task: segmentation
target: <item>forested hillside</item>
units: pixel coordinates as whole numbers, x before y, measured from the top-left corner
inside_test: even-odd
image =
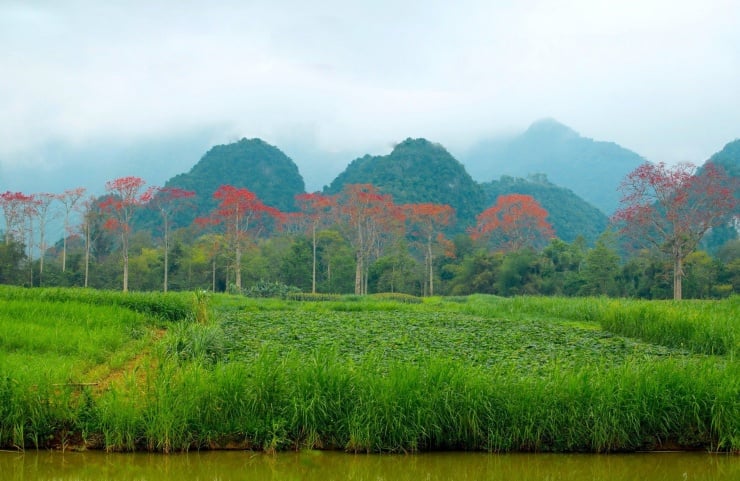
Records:
[[[739,234],[738,229],[740,225],[740,210],[736,210],[734,214],[734,220],[728,219],[727,224],[713,229],[708,234],[703,241],[703,247],[710,252],[716,252],[723,246],[727,246],[728,241],[735,240],[735,244],[740,243],[737,239]],[[723,149],[713,155],[707,160],[707,164],[711,163],[722,168],[732,179],[740,179],[740,138],[725,145]],[[740,188],[735,188],[735,195],[736,199],[740,200]],[[703,165],[699,170],[700,174],[704,169]]]
[[[395,147],[388,156],[365,156],[354,160],[348,166],[326,189],[327,194],[337,194],[346,184],[374,184],[382,193],[391,195],[397,204],[430,202],[449,205],[455,209],[459,226],[466,226],[474,222],[475,216],[483,210],[484,198],[481,188],[469,175],[462,164],[458,161],[442,146],[423,139],[407,139]]]
[[[727,144],[726,144],[722,150],[712,155],[708,161],[724,168],[728,175],[736,177],[740,177],[740,139],[737,139]]]
[[[295,195],[305,192],[304,182],[296,164],[279,149],[259,139],[242,139],[235,143],[216,146],[210,149],[190,171],[176,176],[169,180],[164,187],[169,188],[178,188],[192,191],[196,194],[192,209],[187,209],[179,212],[175,220],[175,226],[188,226],[196,217],[207,216],[218,203],[212,196],[220,186],[226,184],[241,188],[246,188],[255,193],[262,202],[281,211],[295,211]]]

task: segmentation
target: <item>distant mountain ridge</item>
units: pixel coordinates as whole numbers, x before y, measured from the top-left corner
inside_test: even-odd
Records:
[[[555,184],[569,189],[607,214],[614,212],[619,205],[620,195],[618,191],[619,184],[626,175],[645,161],[643,157],[612,142],[596,141],[582,136],[570,128],[552,119],[544,119],[534,123],[523,133],[512,138],[481,141],[460,157],[471,175],[480,182],[487,182],[505,175],[525,178],[529,175],[543,173]]]

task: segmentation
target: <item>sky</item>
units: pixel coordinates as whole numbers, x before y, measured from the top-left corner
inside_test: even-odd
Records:
[[[554,118],[589,138],[616,142],[652,161],[700,163],[740,135],[740,2],[736,0],[601,0],[315,1],[150,1],[0,0],[0,191],[57,191],[82,185],[96,191],[105,179],[137,174],[155,185],[191,168],[211,146],[257,136],[280,148],[297,163],[311,191],[329,183],[352,159],[363,154],[384,155],[406,137],[424,137],[447,147],[456,156],[482,138],[519,133],[538,118]]]

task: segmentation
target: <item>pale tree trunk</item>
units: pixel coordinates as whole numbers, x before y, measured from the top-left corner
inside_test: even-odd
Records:
[[[30,268],[29,272],[30,278],[30,286],[33,287],[34,278],[33,269],[33,253],[32,249],[33,247],[33,239],[34,235],[33,226],[33,221],[30,216],[28,219],[29,224],[28,231],[28,245],[27,249],[28,255],[27,253]]]
[[[238,238],[236,242],[235,269],[235,284],[237,288],[241,291],[242,284],[241,273],[241,255],[242,255],[239,241]]]
[[[214,256],[212,263],[212,292],[217,292],[215,291],[216,285],[216,260]]]
[[[429,275],[429,296],[434,296],[433,268],[433,262],[432,243],[432,239],[430,234],[428,238],[427,249],[428,273]]]
[[[673,296],[674,300],[682,300],[682,288],[683,268],[683,264],[682,259],[680,253],[674,257],[673,290]]]
[[[123,292],[128,292],[129,266],[128,239],[124,232],[122,236],[123,265]]]
[[[362,295],[363,275],[363,258],[362,253],[358,250],[356,257],[356,265],[355,288],[355,295]]]
[[[163,242],[164,252],[164,268],[163,291],[166,293],[168,290],[168,256],[169,248],[168,225],[168,219],[166,214],[163,214],[164,222],[164,238]]]
[[[358,234],[357,241],[356,267],[355,286],[355,295],[363,295],[363,281],[365,249],[364,242],[364,238],[362,228],[362,223],[358,221],[358,226],[357,230]]]
[[[62,272],[66,272],[66,262],[67,240],[67,227],[65,224],[65,232],[63,236],[63,242],[62,263]]]
[[[40,250],[39,265],[39,287],[41,287],[43,282],[44,260],[46,247],[45,234],[45,230],[44,226],[42,222],[40,222],[40,231],[39,246]]]
[[[85,231],[86,236],[85,255],[85,270],[84,287],[86,288],[88,287],[89,271],[90,258],[91,244],[91,235],[90,231],[91,231],[89,223],[86,228],[86,233]]]
[[[316,294],[316,275],[317,253],[316,227],[314,223],[312,230],[313,249],[312,282],[312,294]]]

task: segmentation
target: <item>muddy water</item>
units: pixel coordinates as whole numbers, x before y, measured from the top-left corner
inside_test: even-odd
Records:
[[[740,480],[740,456],[716,455],[701,453],[663,453],[616,455],[583,455],[448,453],[409,455],[356,455],[333,452],[309,452],[268,455],[246,452],[205,452],[172,455],[39,452],[29,451],[25,453],[0,452],[0,480],[5,481],[150,481],[214,481],[247,480],[357,481],[398,480],[402,481],[543,480],[632,481],[642,479],[654,481]]]

